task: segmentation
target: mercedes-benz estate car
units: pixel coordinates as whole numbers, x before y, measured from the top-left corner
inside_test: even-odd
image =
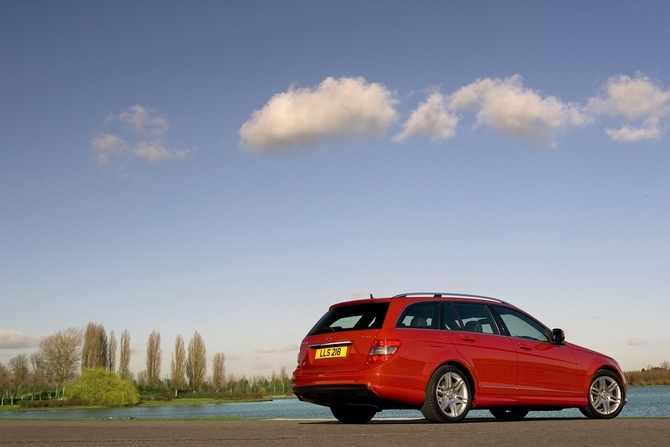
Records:
[[[419,409],[428,420],[434,422],[454,422],[462,420],[471,409],[488,409],[496,419],[521,420],[529,411],[577,408],[587,417],[604,419],[616,417],[622,410],[626,400],[625,377],[618,363],[608,356],[567,342],[561,329],[550,329],[520,309],[500,299],[469,295],[434,293],[419,293],[344,302],[333,305],[309,332],[301,343],[297,367],[293,374],[293,391],[300,400],[329,407],[335,418],[344,423],[366,423],[378,412],[389,409]]]

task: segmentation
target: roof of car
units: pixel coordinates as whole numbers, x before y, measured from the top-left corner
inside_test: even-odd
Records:
[[[405,293],[393,296],[392,299],[397,298],[426,298],[430,297],[437,298],[460,298],[492,301],[505,304],[509,304],[507,302],[497,298],[487,296],[467,294],[454,293],[432,292],[414,292],[410,293]]]
[[[350,301],[342,302],[332,305],[330,309],[345,306],[363,304],[367,304],[375,302],[389,302],[395,299],[404,298],[416,299],[439,298],[448,298],[468,300],[477,300],[493,302],[510,305],[511,307],[511,304],[500,299],[486,296],[455,293],[431,292],[414,292],[395,295],[391,297],[376,298],[371,295],[369,299],[361,299]]]

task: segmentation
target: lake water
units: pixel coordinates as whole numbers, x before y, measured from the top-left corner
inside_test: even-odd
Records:
[[[4,412],[0,409],[0,418],[14,418],[93,419],[125,418],[148,419],[173,419],[229,417],[257,419],[334,419],[328,408],[302,402],[294,398],[287,398],[264,402],[175,406],[84,409],[59,409],[34,411]],[[670,386],[661,386],[657,387],[636,387],[628,389],[628,402],[619,417],[666,418],[670,417]],[[553,412],[530,412],[527,418],[574,418],[583,416],[576,408]],[[415,410],[388,410],[377,414],[376,418],[423,418],[422,414]],[[487,410],[472,410],[467,417],[480,418],[488,418],[492,417]]]

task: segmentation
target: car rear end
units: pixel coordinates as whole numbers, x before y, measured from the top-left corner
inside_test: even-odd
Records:
[[[378,408],[402,408],[402,404],[390,401],[384,395],[383,391],[388,376],[384,374],[383,367],[389,361],[400,346],[400,342],[380,337],[391,303],[391,299],[373,299],[334,304],[310,331],[301,343],[297,367],[293,375],[293,391],[300,400],[331,407],[345,405],[364,405]]]

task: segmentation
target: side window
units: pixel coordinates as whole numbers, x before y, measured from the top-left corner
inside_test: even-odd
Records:
[[[458,331],[462,331],[463,329],[460,322],[459,317],[455,310],[451,302],[446,302],[442,304],[442,329],[453,330]]]
[[[454,305],[463,325],[463,330],[469,332],[477,332],[489,334],[499,334],[498,329],[486,305],[482,304],[458,303],[454,303]]]
[[[438,329],[438,314],[439,302],[423,302],[421,303],[415,303],[406,307],[399,319],[396,325],[397,328],[435,329]]]
[[[496,306],[495,309],[512,337],[533,340],[543,342],[549,342],[549,338],[544,327],[524,314],[515,311],[511,309]]]

